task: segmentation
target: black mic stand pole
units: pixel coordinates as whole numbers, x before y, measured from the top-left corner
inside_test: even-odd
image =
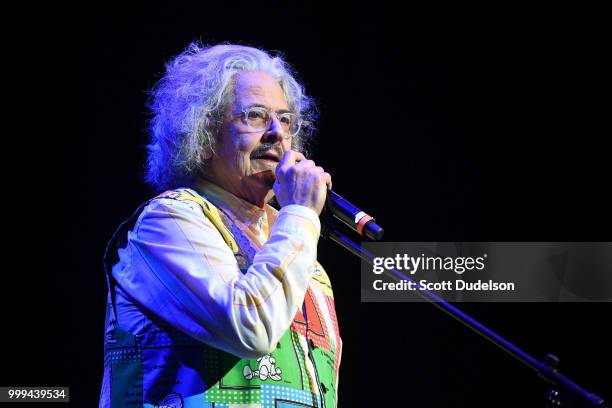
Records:
[[[544,362],[540,362],[519,348],[460,310],[430,291],[418,289],[417,285],[417,294],[451,317],[463,324],[494,344],[533,370],[551,386],[547,402],[548,407],[562,408],[577,407],[593,407],[605,408],[609,405],[600,397],[587,391],[563,375],[557,369],[560,360],[552,354],[548,354]],[[327,217],[322,217],[322,227],[321,234],[324,238],[336,243],[369,264],[373,264],[374,255],[367,251],[331,226],[331,220]],[[403,280],[414,282],[410,277],[395,269],[389,269],[384,272],[399,281]]]

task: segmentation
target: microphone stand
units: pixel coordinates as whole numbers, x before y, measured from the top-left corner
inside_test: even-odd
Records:
[[[587,391],[558,371],[559,359],[550,353],[542,363],[482,324],[430,291],[418,289],[418,284],[416,294],[433,304],[437,308],[485,338],[537,373],[540,378],[547,382],[550,386],[547,402],[547,408],[594,407],[607,408],[608,404],[600,397]],[[324,215],[322,219],[322,226],[321,233],[322,237],[339,245],[369,264],[373,264],[374,255],[369,252],[335,229],[331,220],[332,216]],[[395,269],[389,269],[384,272],[398,281],[405,280],[413,283],[411,278]]]

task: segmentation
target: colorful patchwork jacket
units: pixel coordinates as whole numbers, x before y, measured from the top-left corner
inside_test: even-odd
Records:
[[[320,227],[315,212],[302,206],[286,206],[279,212],[268,206],[264,209],[253,206],[208,182],[200,181],[194,189],[179,189],[166,192],[144,204],[131,218],[120,226],[107,248],[105,263],[109,288],[106,322],[104,377],[99,407],[275,407],[336,407],[339,365],[342,347],[329,277],[316,259],[316,248]]]

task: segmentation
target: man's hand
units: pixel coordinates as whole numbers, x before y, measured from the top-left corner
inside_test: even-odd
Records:
[[[329,173],[326,173],[322,167],[318,166],[311,160],[307,160],[303,154],[288,149],[283,155],[276,169],[276,181],[273,187],[278,203],[283,207],[287,205],[294,204],[301,205],[312,208],[319,216],[324,206],[327,193],[327,187],[331,188],[331,177]]]

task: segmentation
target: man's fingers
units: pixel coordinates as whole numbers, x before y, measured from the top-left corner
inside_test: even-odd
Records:
[[[332,188],[332,181],[331,176],[329,173],[325,172],[324,171],[323,176],[324,180],[327,186],[328,190],[331,190]]]
[[[332,184],[330,174],[300,153],[293,151],[287,151],[283,155],[276,169],[277,179],[273,186],[273,189],[281,206],[292,204],[298,204],[311,208],[320,214],[325,203],[326,189],[331,189]]]
[[[306,161],[305,156],[301,153],[291,150],[289,150],[284,153],[279,162],[276,168],[276,177],[278,178],[279,171],[286,173],[292,166],[297,165]]]
[[[294,152],[296,153],[296,157],[295,158],[296,162],[300,162],[306,160],[306,158],[303,154],[299,152]]]
[[[304,169],[315,168],[316,166],[313,160],[303,160],[298,163],[295,164],[296,168]]]
[[[280,190],[280,186],[278,182],[278,180],[276,180],[273,185],[273,190],[276,196],[277,195],[278,197]]]
[[[288,165],[293,165],[298,162],[305,160],[305,156],[301,153],[292,150],[288,150],[282,155],[280,160],[279,162],[279,166]]]

